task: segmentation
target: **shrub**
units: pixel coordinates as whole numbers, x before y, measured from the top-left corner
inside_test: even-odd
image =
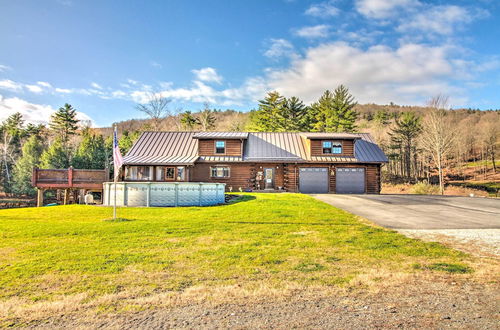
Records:
[[[411,188],[411,193],[415,194],[428,195],[439,194],[439,187],[435,185],[430,184],[426,182],[420,182],[416,184]]]

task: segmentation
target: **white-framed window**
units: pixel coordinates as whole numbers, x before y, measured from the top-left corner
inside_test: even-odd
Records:
[[[182,167],[177,167],[177,173],[176,180],[179,181],[184,181],[185,179],[185,167],[181,166]]]
[[[230,167],[228,166],[212,166],[210,169],[210,176],[214,178],[229,178],[230,176]]]
[[[218,154],[225,154],[225,145],[226,145],[225,141],[215,141],[215,153]]]
[[[126,180],[145,181],[149,181],[153,180],[153,167],[151,166],[128,166],[126,169],[125,178]]]
[[[322,141],[322,148],[323,154],[342,154],[342,144],[341,142],[331,141]]]

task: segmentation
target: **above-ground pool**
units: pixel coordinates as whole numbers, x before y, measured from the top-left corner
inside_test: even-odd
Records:
[[[221,204],[225,202],[224,191],[225,193],[225,184],[221,183],[170,182],[118,182],[116,185],[116,205],[121,206],[205,206]],[[103,183],[104,189],[103,204],[109,206],[114,205],[115,183],[111,182]]]

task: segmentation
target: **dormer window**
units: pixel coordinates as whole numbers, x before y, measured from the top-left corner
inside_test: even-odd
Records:
[[[225,141],[215,141],[215,153],[218,154],[225,154]]]
[[[342,154],[342,145],[340,142],[330,141],[324,141],[323,140],[322,145],[323,154]]]

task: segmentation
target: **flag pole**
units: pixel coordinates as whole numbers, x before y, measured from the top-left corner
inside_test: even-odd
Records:
[[[117,215],[116,205],[117,193],[117,181],[118,173],[115,173],[114,174],[114,196],[113,215],[113,219],[117,220],[116,219]],[[114,127],[114,131],[113,140],[115,140],[117,136],[117,129],[115,124]],[[116,141],[113,141],[113,143],[116,143]],[[115,167],[115,172],[116,172],[116,165]]]

